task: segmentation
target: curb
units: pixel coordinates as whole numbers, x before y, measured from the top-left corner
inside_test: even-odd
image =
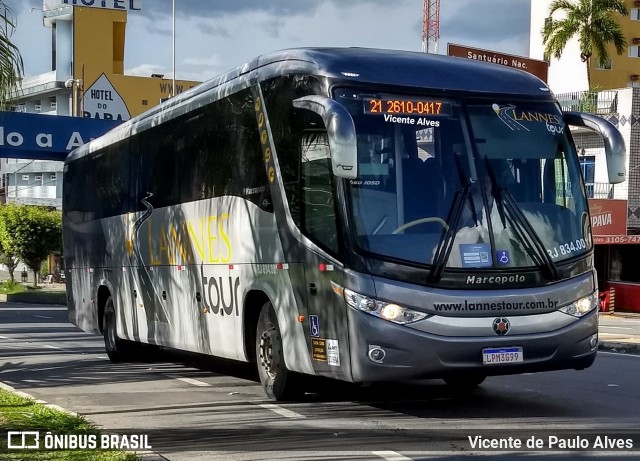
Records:
[[[27,393],[16,389],[11,386],[0,381],[0,389],[13,393],[20,397],[32,400],[37,403],[46,407],[52,409],[65,413],[72,416],[79,416],[79,414],[54,404],[46,403],[48,402],[36,398]],[[139,457],[141,461],[171,461],[168,459],[159,454],[146,451],[138,452],[132,452],[126,451],[124,452],[134,454]],[[99,427],[88,419],[86,420],[97,427]]]
[[[618,342],[606,341],[600,343],[598,347],[598,351],[605,351],[640,355],[640,344],[632,342]]]
[[[27,393],[18,390],[7,384],[0,382],[0,389],[13,393],[20,397],[32,400],[36,403],[40,404],[48,408],[62,412],[72,416],[78,416],[78,414],[57,405],[50,404],[42,400],[36,398]]]
[[[22,292],[24,293],[6,294],[0,294],[0,302],[26,303],[33,304],[66,305],[67,303],[66,292],[40,292],[36,293]]]

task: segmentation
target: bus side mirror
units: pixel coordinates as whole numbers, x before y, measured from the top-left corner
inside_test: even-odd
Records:
[[[321,116],[325,125],[328,137],[333,174],[338,177],[354,180],[357,176],[357,141],[355,127],[352,117],[346,109],[336,101],[327,97],[315,95],[299,98],[293,101],[294,107],[311,111]]]
[[[591,114],[576,112],[566,112],[564,115],[564,120],[566,124],[574,126],[580,126],[599,133],[602,137],[604,142],[609,180],[610,184],[622,183],[626,177],[626,149],[624,140],[621,134],[615,126],[603,118]]]

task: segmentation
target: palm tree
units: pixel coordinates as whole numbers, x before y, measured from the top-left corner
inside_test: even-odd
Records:
[[[15,24],[11,15],[11,10],[5,4],[3,0],[0,0],[0,109],[4,109],[11,100],[13,95],[18,91],[20,82],[23,74],[23,61],[20,53],[17,47],[11,42],[10,38],[15,29]]]
[[[622,54],[626,47],[626,40],[614,14],[629,15],[624,0],[554,0],[550,5],[548,19],[542,32],[545,49],[545,55],[560,58],[569,40],[577,36],[579,43],[582,61],[586,63],[588,84],[591,89],[591,78],[590,71],[591,59],[594,53],[600,63],[609,62],[610,56],[607,48],[612,43],[618,55]],[[565,19],[553,20],[552,15],[557,12],[565,12]]]

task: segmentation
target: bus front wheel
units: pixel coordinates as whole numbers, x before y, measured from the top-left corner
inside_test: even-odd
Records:
[[[304,392],[296,375],[285,367],[282,339],[274,309],[269,301],[262,308],[259,316],[256,333],[256,355],[258,371],[261,383],[268,397],[277,401],[293,400],[302,396]]]
[[[445,383],[449,386],[449,388],[455,391],[465,392],[473,390],[485,381],[486,376],[482,375],[459,375],[451,376],[444,378]]]

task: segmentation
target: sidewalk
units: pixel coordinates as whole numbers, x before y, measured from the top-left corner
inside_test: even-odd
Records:
[[[636,354],[640,354],[640,337],[636,331],[635,335],[632,333],[607,333],[599,332],[599,350],[606,351],[618,352]],[[616,312],[612,313],[602,312],[599,315],[601,319],[605,318],[620,319],[629,319],[640,320],[640,314],[636,313]]]

